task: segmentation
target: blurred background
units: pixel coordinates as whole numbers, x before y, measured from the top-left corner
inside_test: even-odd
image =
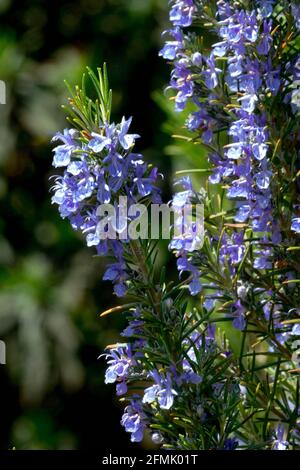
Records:
[[[113,96],[113,120],[118,121],[124,115],[134,117],[132,131],[141,135],[137,150],[143,152],[146,159],[157,165],[167,176],[164,189],[168,199],[169,177],[175,169],[187,167],[185,142],[175,147],[170,135],[181,129],[185,117],[173,115],[172,104],[164,96],[163,91],[169,79],[170,67],[157,55],[162,43],[161,32],[168,27],[168,0],[53,0],[49,2],[38,0],[0,0],[0,79],[6,83],[6,104],[0,104],[0,111],[0,339],[6,342],[7,365],[0,365],[1,402],[0,449],[97,449],[134,446],[120,425],[121,407],[115,397],[115,386],[104,384],[104,359],[96,360],[107,344],[116,342],[126,321],[121,314],[99,319],[100,312],[118,304],[110,284],[101,282],[106,260],[93,257],[93,250],[85,248],[84,241],[69,226],[68,222],[60,219],[56,207],[51,205],[49,178],[54,172],[51,166],[52,153],[49,141],[55,132],[66,127],[65,116],[60,107],[67,95],[63,80],[67,79],[72,84],[80,83],[81,75],[88,64],[93,69],[107,61]],[[160,262],[169,263],[171,272],[177,277],[175,266],[164,245]],[[190,161],[197,152],[189,149]]]

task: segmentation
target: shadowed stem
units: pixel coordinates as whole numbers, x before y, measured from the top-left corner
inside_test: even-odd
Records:
[[[161,292],[153,286],[150,280],[151,278],[149,267],[148,267],[144,250],[140,240],[130,240],[130,247],[134,260],[135,265],[137,266],[142,277],[147,290],[147,294],[154,310],[159,316],[161,312],[160,304],[161,306]]]

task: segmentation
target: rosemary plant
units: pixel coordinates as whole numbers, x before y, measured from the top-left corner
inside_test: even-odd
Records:
[[[170,242],[170,249],[177,258],[178,270],[188,275],[176,285],[169,280],[165,269],[157,269],[158,243],[149,236],[148,218],[141,219],[141,211],[161,202],[158,170],[145,161],[141,154],[134,153],[134,145],[138,135],[129,133],[131,118],[117,124],[110,122],[112,98],[105,66],[95,74],[89,69],[80,86],[70,91],[69,105],[65,107],[71,128],[55,135],[53,140],[62,142],[54,150],[54,167],[63,167],[63,173],[55,179],[52,201],[58,205],[61,216],[68,218],[74,229],[85,234],[87,245],[96,247],[97,254],[111,258],[103,278],[112,281],[117,297],[126,296],[128,302],[106,310],[102,315],[121,312],[128,317],[128,325],[122,333],[124,342],[108,346],[105,356],[108,362],[105,383],[116,383],[116,393],[124,404],[124,412],[121,422],[133,442],[141,441],[145,433],[150,433],[153,441],[166,449],[202,450],[207,449],[270,449],[283,450],[300,448],[299,360],[300,333],[299,250],[300,217],[299,186],[299,156],[300,10],[298,3],[281,0],[253,1],[229,1],[171,0],[169,38],[159,54],[173,64],[170,87],[176,111],[191,110],[185,125],[191,137],[181,136],[193,145],[204,147],[210,166],[205,188],[199,188],[188,174],[201,172],[202,168],[193,168],[175,182],[177,188],[169,207],[180,216],[183,206],[204,204],[204,233],[199,234],[194,218],[185,228],[184,233],[175,234]],[[86,78],[94,86],[94,97],[87,96]],[[123,197],[126,201],[126,216],[121,218]]]

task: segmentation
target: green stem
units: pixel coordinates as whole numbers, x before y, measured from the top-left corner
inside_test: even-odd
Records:
[[[135,264],[138,268],[143,279],[144,284],[147,288],[147,294],[154,310],[159,316],[161,312],[160,303],[161,305],[161,292],[156,289],[150,281],[150,272],[147,264],[145,255],[144,250],[141,244],[140,240],[130,240],[130,246],[131,250],[134,260]]]

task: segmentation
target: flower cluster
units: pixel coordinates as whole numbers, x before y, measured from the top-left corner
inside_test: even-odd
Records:
[[[116,295],[121,296],[125,295],[128,275],[123,257],[124,245],[129,240],[125,238],[112,240],[108,238],[101,239],[97,231],[97,227],[101,219],[97,212],[98,205],[110,203],[117,204],[119,194],[125,194],[129,204],[134,204],[140,199],[150,196],[153,202],[160,202],[159,190],[156,185],[158,176],[156,168],[151,168],[143,161],[143,156],[132,152],[135,141],[138,135],[128,133],[131,122],[131,118],[127,120],[124,117],[119,125],[105,123],[100,126],[97,132],[84,133],[74,129],[67,129],[62,133],[58,132],[53,138],[54,142],[58,141],[62,143],[54,148],[53,166],[57,168],[64,168],[63,175],[55,178],[52,201],[59,206],[59,211],[62,218],[67,217],[75,230],[79,230],[85,235],[87,246],[95,246],[99,255],[111,255],[115,258],[115,262],[109,265],[103,277],[104,280],[109,280],[113,282]],[[122,226],[116,228],[117,233],[122,231]]]
[[[214,158],[215,172],[218,176],[214,175],[213,182],[222,180],[222,172],[227,168],[226,179],[231,176],[232,180],[226,196],[239,199],[238,210],[234,220],[242,223],[248,220],[254,232],[272,233],[276,242],[281,241],[277,226],[272,227],[273,219],[271,185],[273,174],[268,157],[269,147],[268,143],[269,135],[266,114],[258,109],[260,102],[259,97],[270,93],[275,97],[281,87],[280,70],[272,68],[272,61],[269,54],[272,44],[272,20],[263,19],[259,24],[255,10],[248,13],[242,10],[235,12],[228,8],[225,16],[221,9],[220,15],[222,25],[219,32],[222,41],[214,45],[214,55],[221,58],[226,54],[228,66],[228,70],[225,78],[228,88],[233,94],[232,98],[236,103],[236,107],[231,108],[237,118],[230,126],[228,132],[233,142],[228,145],[220,162]],[[258,268],[269,267],[268,263],[264,264],[258,261]],[[238,92],[238,97],[233,96]]]

